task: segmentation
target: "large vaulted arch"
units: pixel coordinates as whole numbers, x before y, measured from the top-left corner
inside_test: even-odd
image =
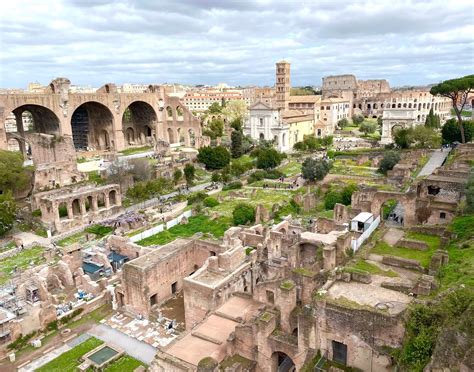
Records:
[[[114,124],[113,114],[106,106],[96,102],[86,102],[77,107],[72,116],[71,123],[74,145],[77,150],[109,150],[114,148],[113,128]]]
[[[152,143],[155,138],[156,140],[156,127],[158,119],[155,111],[151,105],[142,101],[134,101],[126,109],[122,117],[122,121],[125,143],[126,146],[141,145]]]

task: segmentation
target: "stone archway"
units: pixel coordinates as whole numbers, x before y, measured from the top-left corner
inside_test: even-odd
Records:
[[[155,133],[158,120],[158,117],[156,112],[150,104],[142,101],[134,101],[125,109],[122,118],[123,128],[127,128],[124,132],[124,137],[126,145],[143,145],[153,141],[153,134]],[[133,140],[130,140],[129,134],[131,133],[130,130],[133,131]]]
[[[371,203],[371,213],[375,216],[381,216],[382,206],[390,200],[394,200],[398,203],[400,203],[403,210],[403,224],[406,226],[410,226],[416,223],[415,215],[416,209],[416,193],[412,192],[403,194],[405,193],[383,191],[379,191],[375,193]]]
[[[113,149],[113,142],[110,138],[110,133],[113,133],[114,121],[113,115],[109,108],[99,102],[90,101],[82,104],[76,108],[72,115],[71,121],[71,125],[74,145],[77,150],[87,150],[91,149],[104,150],[108,150]]]

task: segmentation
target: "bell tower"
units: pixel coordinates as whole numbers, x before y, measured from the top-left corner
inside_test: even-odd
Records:
[[[276,82],[275,86],[276,90],[276,103],[278,108],[284,110],[288,110],[289,99],[290,93],[290,63],[284,60],[283,60],[276,63]]]

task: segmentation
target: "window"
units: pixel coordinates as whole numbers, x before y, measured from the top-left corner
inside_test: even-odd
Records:
[[[274,292],[269,290],[266,290],[266,294],[267,300],[269,303],[274,304]]]
[[[155,294],[151,296],[150,299],[150,305],[152,306],[156,304],[157,304],[157,294]]]
[[[263,118],[259,118],[259,122],[260,126],[263,126],[264,122],[264,119]]]
[[[444,212],[440,212],[440,219],[446,219],[446,213]]]
[[[343,365],[347,365],[347,345],[344,344],[333,340],[332,342],[333,352],[333,361],[334,361]]]
[[[175,294],[177,291],[177,282],[174,282],[173,284],[172,282],[171,289],[172,294]]]

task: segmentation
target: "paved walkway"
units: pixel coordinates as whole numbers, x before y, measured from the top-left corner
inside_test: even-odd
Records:
[[[30,363],[25,366],[18,369],[18,372],[27,372],[34,371],[64,353],[73,348],[66,344],[55,348],[51,351],[36,359]]]
[[[42,244],[46,246],[50,244],[51,242],[51,238],[45,238],[35,234],[28,232],[20,232],[13,235],[13,237],[17,239],[21,239],[22,242],[24,246],[31,244],[35,242]]]
[[[437,168],[441,166],[449,154],[449,153],[451,149],[449,148],[447,149],[440,149],[436,150],[431,154],[430,158],[418,174],[417,177],[421,177],[429,175]]]
[[[128,336],[104,324],[99,324],[90,329],[88,333],[114,346],[114,345],[124,350],[129,355],[149,365],[153,360],[157,350],[150,345]]]

